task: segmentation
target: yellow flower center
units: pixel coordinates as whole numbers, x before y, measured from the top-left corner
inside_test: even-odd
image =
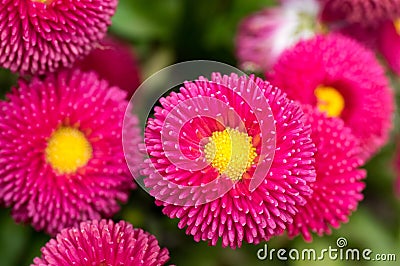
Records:
[[[71,127],[61,127],[52,134],[48,142],[45,152],[46,160],[52,167],[54,169],[61,174],[69,174],[74,173],[81,167],[85,166],[92,157],[92,147],[91,145],[83,133],[78,129]]]
[[[55,1],[53,0],[30,0],[33,2],[37,2],[42,3],[48,5],[52,3],[52,1]]]
[[[317,22],[316,27],[316,32],[319,33],[324,34],[328,34],[330,30],[328,25],[326,24],[321,22]]]
[[[393,21],[393,23],[395,28],[397,33],[398,33],[399,36],[400,34],[400,18],[396,19]]]
[[[340,116],[345,106],[345,101],[342,95],[335,88],[327,86],[319,86],[314,92],[315,95],[317,99],[317,106],[319,110],[319,111],[324,112],[330,117],[336,117]]]
[[[252,137],[245,133],[240,132],[236,129],[227,128],[223,131],[219,131],[213,132],[212,136],[208,138],[208,141],[204,148],[205,156],[208,162],[222,174],[226,175],[233,180],[240,180],[248,168],[252,166],[257,155],[255,147],[252,144]]]

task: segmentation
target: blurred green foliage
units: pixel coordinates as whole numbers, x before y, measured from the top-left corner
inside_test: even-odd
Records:
[[[143,79],[167,65],[187,60],[200,59],[215,60],[233,65],[237,64],[234,58],[234,37],[237,26],[241,18],[263,7],[273,5],[276,1],[260,0],[205,0],[201,1],[181,0],[120,0],[117,12],[114,18],[111,33],[131,43],[135,50],[141,66]],[[397,262],[385,263],[381,265],[399,265],[400,257],[400,199],[396,199],[393,192],[394,173],[392,160],[395,149],[395,135],[399,133],[399,121],[397,117],[395,132],[391,141],[381,152],[365,166],[368,171],[367,186],[365,190],[365,198],[361,203],[358,210],[350,217],[350,221],[337,230],[333,230],[332,235],[323,237],[314,236],[314,241],[310,244],[305,243],[300,237],[290,240],[284,236],[273,239],[267,244],[269,248],[314,248],[321,250],[329,246],[336,247],[336,239],[343,236],[347,239],[350,247],[369,248],[375,253],[397,253]],[[151,197],[139,188],[133,192],[130,200],[114,218],[123,219],[156,235],[161,245],[170,249],[171,264],[197,266],[274,265],[322,265],[317,261],[276,261],[261,261],[257,259],[256,251],[264,245],[245,245],[240,249],[234,250],[208,246],[207,243],[196,243],[191,236],[186,236],[184,230],[177,229],[177,221],[169,219],[161,213],[161,209],[155,206]],[[15,224],[10,215],[10,211],[3,208],[0,212],[0,266],[29,265],[34,257],[40,255],[40,249],[50,238],[44,234],[35,231],[28,225]],[[5,70],[0,70],[0,91],[2,95],[16,82],[16,77]],[[336,266],[353,264],[352,262],[328,260],[322,264]],[[392,80],[398,96],[400,91],[400,80]],[[378,265],[377,261],[361,261],[360,265]]]

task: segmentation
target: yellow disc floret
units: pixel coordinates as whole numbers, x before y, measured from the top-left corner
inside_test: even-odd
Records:
[[[345,106],[345,101],[342,95],[335,88],[327,86],[319,86],[314,92],[317,99],[317,106],[319,110],[319,111],[324,112],[330,117],[339,117],[341,114]]]
[[[393,23],[394,24],[397,34],[400,35],[400,18],[396,19],[393,21]]]
[[[92,147],[84,134],[78,129],[71,127],[59,127],[51,136],[48,142],[45,152],[46,161],[60,174],[69,174],[74,173],[81,167],[85,166],[92,157]]]
[[[54,0],[52,0],[30,0],[34,2],[39,2],[45,4],[49,4],[52,3],[50,2]]]
[[[227,128],[223,131],[217,131],[212,134],[204,148],[205,156],[207,160],[214,168],[218,170],[220,174],[224,174],[233,180],[240,180],[248,168],[252,166],[257,155],[255,147],[252,144],[252,137],[236,129]]]

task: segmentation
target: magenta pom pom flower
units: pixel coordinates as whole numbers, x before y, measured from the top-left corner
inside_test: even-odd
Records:
[[[343,34],[356,39],[356,40],[373,49],[377,49],[379,46],[379,35],[381,35],[383,25],[388,21],[394,21],[400,17],[400,0],[327,0],[321,0],[323,5],[321,19],[328,26],[330,30]]]
[[[201,77],[198,81],[185,83],[178,93],[172,93],[167,97],[160,100],[161,107],[156,107],[154,117],[149,120],[145,132],[145,143],[151,162],[145,172],[145,183],[156,200],[156,204],[164,206],[163,213],[170,217],[179,219],[179,228],[187,227],[186,233],[193,236],[196,241],[207,241],[215,246],[220,238],[223,246],[240,247],[243,241],[256,244],[282,232],[297,211],[297,207],[305,204],[305,196],[312,194],[308,184],[314,181],[315,177],[313,157],[315,148],[310,139],[310,127],[302,122],[303,113],[300,106],[288,100],[282,92],[263,80],[234,75],[224,76],[218,73],[214,73],[211,81]],[[252,188],[252,181],[257,181],[259,185]],[[264,147],[267,151],[264,157]]]
[[[392,126],[392,118],[394,110],[393,94],[383,69],[372,52],[351,39],[340,35],[333,34],[325,36],[318,36],[311,40],[301,42],[291,49],[282,54],[271,73],[267,74],[271,79],[271,83],[284,89],[290,98],[300,101],[300,102],[317,106],[319,110],[331,117],[341,117],[352,130],[354,135],[361,140],[361,144],[365,152],[365,157],[369,157],[385,144]]]
[[[132,48],[128,45],[110,36],[100,42],[100,47],[95,49],[81,61],[77,62],[76,66],[84,71],[94,71],[98,73],[100,77],[107,80],[111,85],[120,87],[122,89],[128,92],[128,99],[132,96],[134,92],[140,85],[139,68],[134,54]]]
[[[48,72],[52,72],[61,67],[69,67],[79,56],[86,55],[104,37],[116,8],[117,0],[4,0],[0,0],[0,66],[22,74],[44,74]]]
[[[381,53],[386,60],[389,66],[396,74],[400,76],[400,14],[399,18],[395,20],[383,23],[379,30],[378,46]]]
[[[307,0],[303,1],[291,0],[283,0],[280,7],[266,8],[261,11],[251,15],[243,20],[239,27],[236,39],[236,51],[237,57],[242,68],[252,71],[263,71],[267,70],[272,66],[279,55],[288,47],[292,46],[301,39],[311,38],[318,29],[317,17],[320,10],[320,3],[316,0]]]
[[[55,234],[65,227],[76,225],[79,221],[111,216],[119,210],[119,201],[125,202],[133,185],[132,177],[126,164],[121,141],[123,117],[128,104],[125,99],[126,93],[116,87],[110,87],[107,82],[99,79],[96,74],[77,71],[64,71],[55,75],[51,75],[44,79],[34,78],[29,82],[21,80],[18,88],[14,88],[7,96],[8,100],[0,102],[0,202],[12,208],[12,214],[16,221],[31,223],[35,229]],[[134,127],[138,121],[133,115],[130,120],[132,130],[126,133],[133,145],[140,142],[139,129]]]
[[[331,232],[330,226],[338,228],[340,223],[347,222],[349,216],[357,207],[359,201],[364,198],[361,192],[365,185],[361,180],[366,177],[366,171],[358,168],[365,162],[360,158],[361,150],[358,139],[352,135],[351,130],[344,125],[343,121],[339,118],[328,118],[324,113],[305,105],[304,110],[306,114],[305,119],[311,124],[312,130],[311,136],[317,148],[315,157],[316,181],[310,184],[313,191],[312,195],[308,197],[306,205],[299,207],[299,211],[296,215],[292,224],[288,224],[288,236],[293,237],[301,233],[306,241],[311,241],[312,239],[310,232],[314,232],[320,235],[327,234]]]
[[[64,229],[57,235],[55,239],[51,239],[41,250],[42,254],[41,258],[35,258],[32,265],[48,266],[93,265],[115,265],[138,266],[157,266],[164,265],[169,259],[169,251],[165,248],[161,249],[156,238],[152,235],[146,232],[141,229],[133,228],[132,225],[124,221],[116,222],[104,220],[98,221],[94,220],[80,223],[80,227]]]
[[[321,0],[324,4],[323,14],[322,17],[328,21],[339,21],[343,20],[351,24],[356,24],[367,27],[370,26],[376,26],[388,19],[393,19],[400,15],[400,0]]]

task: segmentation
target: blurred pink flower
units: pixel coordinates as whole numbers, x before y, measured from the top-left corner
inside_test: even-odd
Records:
[[[323,4],[322,18],[326,21],[333,22],[344,22],[352,24],[357,24],[362,27],[378,26],[381,23],[389,19],[393,19],[400,15],[400,0],[320,0]]]
[[[373,52],[351,39],[337,34],[333,34],[325,36],[318,36],[310,40],[302,41],[293,48],[288,50],[281,56],[271,72],[266,74],[270,79],[271,83],[283,89],[291,99],[315,106],[330,116],[341,117],[347,126],[351,128],[354,135],[361,140],[361,145],[364,150],[364,158],[369,158],[374,154],[388,141],[389,133],[393,126],[392,119],[394,115],[394,97],[384,70],[375,57]]]
[[[0,0],[0,66],[22,74],[44,74],[55,71],[59,68],[71,66],[76,59],[87,54],[105,35],[108,27],[111,23],[111,18],[116,10],[117,0],[71,0],[67,1],[61,0]]]
[[[32,265],[48,266],[95,265],[105,265],[146,266],[157,266],[164,265],[169,259],[169,251],[165,248],[161,249],[156,238],[152,235],[140,229],[133,228],[132,225],[124,221],[116,222],[104,220],[98,221],[90,221],[82,222],[79,227],[65,229],[60,232],[55,238],[50,240],[41,250],[42,253],[41,258],[35,258]]]
[[[188,82],[181,88],[179,93],[173,93],[160,100],[161,107],[156,107],[154,118],[149,119],[145,132],[145,143],[151,162],[144,172],[146,186],[152,189],[150,193],[157,199],[156,204],[164,206],[163,213],[170,217],[179,219],[179,229],[187,226],[186,234],[194,236],[195,241],[209,241],[209,245],[216,245],[219,238],[222,238],[222,246],[234,248],[242,246],[242,242],[257,244],[283,232],[287,224],[291,223],[298,207],[305,204],[305,197],[310,195],[309,183],[314,181],[315,177],[313,157],[315,148],[310,139],[310,127],[302,122],[303,113],[300,106],[291,101],[277,88],[258,78],[234,75],[224,76],[215,72],[211,81],[201,78],[195,82]],[[203,197],[208,197],[223,186],[225,181],[232,185],[228,191],[209,201],[199,201]],[[195,204],[175,204],[160,200],[164,196],[182,199],[186,197]],[[171,183],[189,187],[190,191],[185,194],[176,189],[171,189]],[[193,162],[190,167],[174,164],[174,161],[180,162],[189,157]],[[260,185],[250,192],[251,182],[256,179],[257,175],[261,175]],[[174,136],[178,139],[174,142],[162,137]],[[268,150],[267,155],[263,157],[263,146]],[[205,185],[214,182],[210,189]],[[256,114],[265,115],[262,120]],[[192,109],[195,115],[191,118],[190,113]],[[219,105],[226,106],[224,112]],[[269,170],[264,166],[269,162]]]
[[[101,78],[106,80],[113,86],[117,86],[128,92],[127,96],[129,99],[140,85],[140,79],[139,66],[132,49],[128,44],[110,36],[108,36],[100,42],[98,47],[82,60],[77,62],[75,66],[85,71],[94,71],[98,73]]]
[[[274,63],[279,55],[287,48],[293,45],[302,39],[312,38],[318,30],[319,25],[317,21],[320,9],[320,5],[317,0],[306,0],[302,1],[294,0],[282,0],[280,6],[276,7],[266,8],[245,18],[240,24],[236,38],[236,54],[241,68],[251,71],[264,71],[269,69]]]
[[[305,118],[312,128],[312,132],[311,136],[317,148],[315,157],[316,175],[316,181],[310,184],[313,191],[312,195],[308,197],[306,205],[299,207],[299,210],[294,219],[293,224],[288,225],[288,234],[291,238],[301,233],[306,241],[311,241],[312,239],[310,232],[314,232],[321,236],[324,234],[331,234],[330,226],[338,228],[342,222],[347,222],[352,211],[356,210],[359,201],[364,198],[361,192],[365,185],[361,180],[366,177],[366,171],[358,168],[365,163],[360,157],[362,151],[357,138],[353,136],[350,129],[346,127],[340,118],[329,118],[324,114],[315,109],[310,106],[304,106]]]
[[[400,15],[398,20],[392,21],[388,21],[384,23],[381,27],[379,31],[379,39],[378,43],[379,49],[381,53],[387,62],[389,66],[396,74],[400,76]]]
[[[400,0],[370,0],[366,1],[362,0],[321,0],[324,4],[322,15],[322,19],[328,26],[331,31],[337,32],[348,36],[355,39],[372,49],[379,51],[387,62],[389,66],[396,74],[400,75]]]
[[[31,223],[36,230],[44,230],[53,235],[63,228],[76,225],[83,220],[110,217],[119,210],[119,202],[126,202],[130,191],[134,186],[133,180],[125,160],[121,141],[123,117],[128,104],[125,92],[116,87],[110,87],[106,81],[99,79],[95,73],[85,73],[78,71],[62,71],[54,75],[50,75],[43,79],[34,78],[30,81],[20,80],[17,88],[7,95],[7,100],[0,103],[0,203],[12,208],[12,215],[17,222]],[[140,136],[136,117],[124,120],[132,125],[126,134],[131,137],[132,147],[139,144]]]

